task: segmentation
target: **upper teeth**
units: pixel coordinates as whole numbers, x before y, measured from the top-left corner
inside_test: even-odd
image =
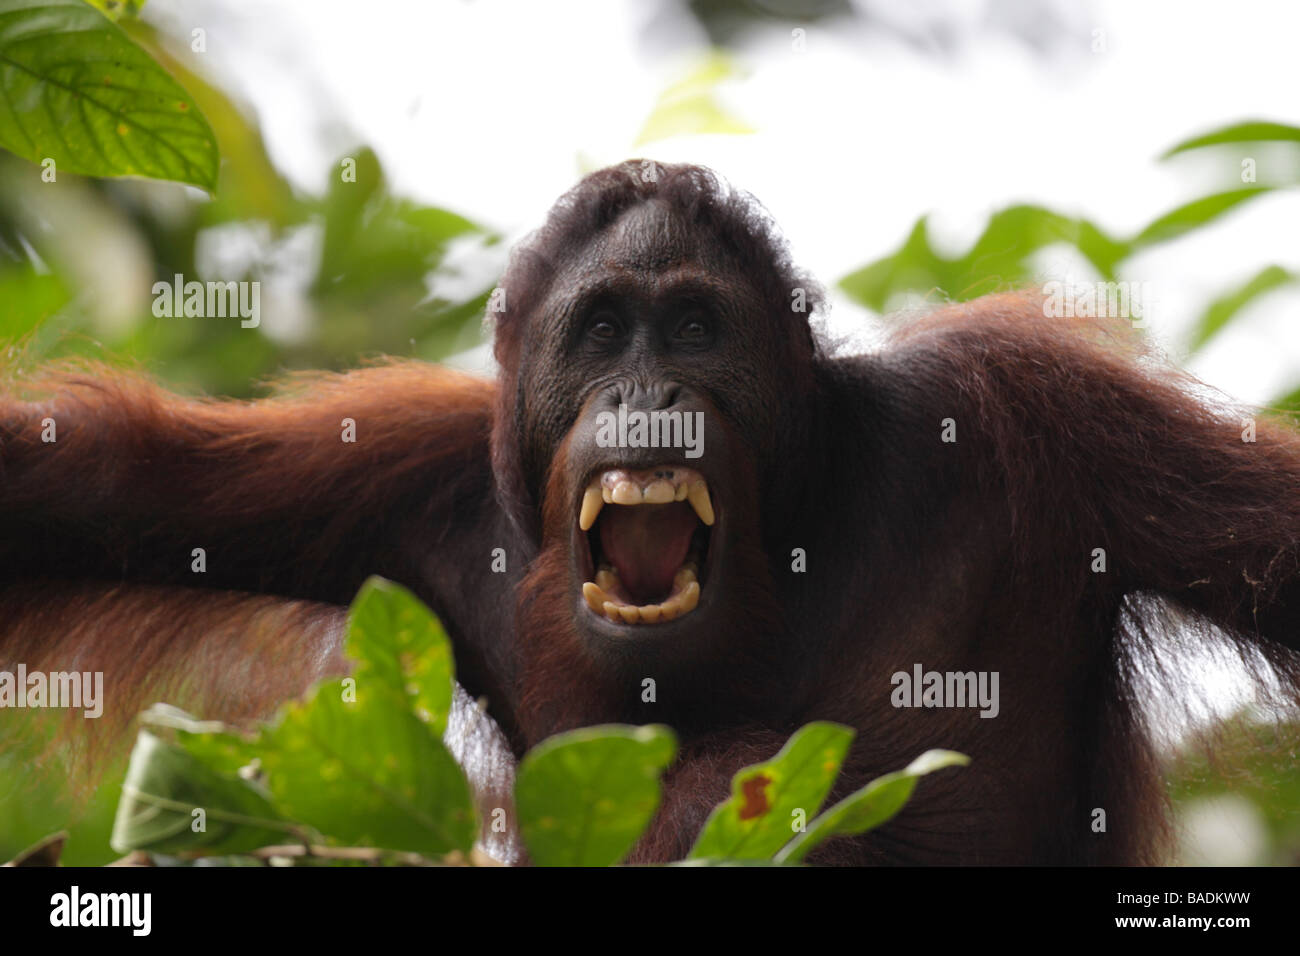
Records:
[[[637,474],[621,469],[608,470],[591,483],[584,493],[579,518],[579,529],[586,531],[592,528],[603,506],[608,503],[629,506],[645,504],[664,504],[676,501],[688,500],[700,520],[710,527],[716,519],[705,479],[691,469],[675,468],[654,470],[648,473]]]

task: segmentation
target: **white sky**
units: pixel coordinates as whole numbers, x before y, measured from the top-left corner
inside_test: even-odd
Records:
[[[1032,201],[1091,216],[1113,231],[1131,231],[1177,203],[1228,185],[1195,160],[1158,165],[1160,151],[1190,134],[1247,117],[1298,122],[1300,4],[1279,0],[1215,2],[1101,0],[1060,6],[1067,23],[1045,56],[981,25],[993,11],[1026,6],[1018,0],[876,3],[892,17],[919,24],[934,10],[955,27],[959,42],[951,57],[922,52],[889,34],[809,28],[804,53],[792,52],[787,30],[776,28],[738,56],[744,75],[721,90],[728,108],[759,130],[750,136],[696,136],[633,147],[659,93],[687,70],[705,41],[690,20],[654,20],[666,6],[652,0],[368,0],[172,0],[147,6],[150,17],[206,27],[209,68],[255,106],[275,161],[303,188],[322,190],[330,161],[360,141],[376,147],[398,192],[455,209],[516,238],[537,225],[551,202],[588,167],[639,155],[704,163],[757,196],[781,223],[799,261],[827,284],[898,245],[917,216],[930,211],[937,236],[958,252],[977,235],[990,211],[1014,201]],[[1297,267],[1300,194],[1259,200],[1212,229],[1130,262],[1125,278],[1155,283],[1159,305],[1152,322],[1157,339],[1178,358],[1183,334],[1204,302],[1272,262]],[[1204,379],[1245,401],[1264,402],[1300,381],[1300,294],[1280,293],[1261,300],[1233,331],[1190,363]],[[834,302],[834,329],[853,328],[863,314],[849,302]],[[1073,272],[1073,260],[1048,256],[1043,279]],[[1106,53],[1092,53],[1093,29],[1105,30]]]

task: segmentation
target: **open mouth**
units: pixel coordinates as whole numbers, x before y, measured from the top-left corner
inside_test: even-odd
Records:
[[[592,611],[620,624],[653,624],[671,621],[696,609],[706,577],[709,540],[715,516],[706,480],[692,468],[664,466],[641,470],[609,469],[599,474],[584,491],[577,524],[590,553],[586,571],[595,577],[583,584],[583,597]]]

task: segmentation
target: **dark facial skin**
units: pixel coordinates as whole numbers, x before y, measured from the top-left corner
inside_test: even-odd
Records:
[[[809,368],[796,368],[800,355],[786,347],[774,313],[785,303],[764,303],[743,273],[720,252],[661,205],[650,201],[632,208],[562,266],[527,332],[520,380],[525,435],[536,436],[525,461],[529,479],[540,484],[541,472],[594,394],[609,390],[629,396],[652,395],[677,386],[712,404],[738,433],[756,462],[767,462],[784,446],[795,380]]]
[[[729,560],[741,525],[752,539],[760,523],[752,486],[761,461],[769,461],[781,450],[788,397],[777,403],[764,396],[793,394],[789,349],[780,363],[780,320],[741,273],[661,204],[649,202],[630,209],[559,271],[530,331],[521,385],[525,398],[526,434],[549,439],[530,450],[529,462],[552,462],[562,478],[547,487],[564,501],[563,521],[548,522],[544,537],[560,536],[568,553],[569,587],[576,628],[595,654],[628,654],[630,644],[656,643],[656,655],[672,652],[678,660],[697,656],[702,634],[720,630],[721,617],[736,610],[725,596],[740,593],[736,564]],[[699,605],[675,620],[633,624],[604,617],[583,599],[583,583],[595,580],[594,546],[576,522],[585,490],[609,469],[666,469],[691,468],[706,480],[717,520],[708,531],[707,554],[701,564]],[[663,411],[703,417],[702,456],[688,458],[684,447],[601,447],[597,439],[601,413],[617,414],[620,404],[630,411]],[[756,402],[755,383],[766,383]]]

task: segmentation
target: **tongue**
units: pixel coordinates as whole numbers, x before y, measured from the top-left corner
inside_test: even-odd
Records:
[[[600,538],[603,555],[614,567],[621,582],[632,598],[640,603],[658,601],[668,595],[676,572],[685,561],[698,519],[689,504],[681,502],[666,505],[606,506],[600,517]]]

